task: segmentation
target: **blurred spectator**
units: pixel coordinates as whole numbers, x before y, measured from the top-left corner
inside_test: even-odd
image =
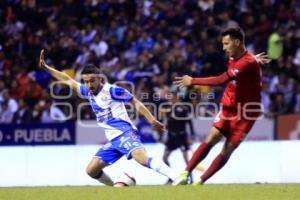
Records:
[[[282,72],[278,76],[274,77],[271,83],[270,90],[270,92],[275,93],[280,93],[284,95],[284,99],[287,104],[291,104],[292,99],[293,95],[294,88],[294,84],[292,80],[293,79],[288,78],[286,74]]]
[[[0,110],[0,124],[3,123],[7,124],[11,123],[13,118],[14,112],[9,108],[9,104],[7,100],[1,101],[0,102],[1,107]]]
[[[295,98],[294,96],[295,101],[294,112],[296,113],[300,113],[300,84],[298,84],[296,88]]]
[[[26,91],[28,87],[30,80],[30,78],[25,68],[22,68],[18,71],[21,71],[17,74],[16,78],[18,86],[19,86],[20,94],[19,93],[20,98],[22,98],[26,95]]]
[[[282,56],[283,52],[283,38],[282,36],[283,32],[281,27],[279,30],[274,32],[269,36],[268,43],[268,47],[267,51],[269,58],[276,60]]]
[[[12,121],[12,123],[20,124],[23,123],[29,123],[33,121],[32,111],[29,108],[27,104],[23,99],[19,99],[18,102],[19,107],[18,111],[15,112]]]
[[[299,67],[300,67],[300,43],[298,40],[298,45],[299,43],[298,47],[299,46],[295,54],[295,59],[294,57],[293,63]]]
[[[17,111],[18,107],[18,105],[16,101],[16,100],[11,97],[10,92],[8,89],[6,89],[2,92],[2,96],[0,96],[0,100],[1,102],[5,102],[6,105],[7,103],[7,107],[9,111],[13,113]]]
[[[10,60],[7,59],[4,53],[3,48],[0,42],[0,75],[1,79],[3,78],[5,70],[6,70],[11,68],[11,64],[12,64]]]
[[[198,0],[198,5],[201,9],[203,11],[212,10],[214,5],[214,0]]]
[[[101,35],[102,34],[97,34],[99,35],[96,35],[94,39],[92,44],[89,47],[90,50],[95,52],[96,56],[98,57],[102,56],[106,54],[109,48],[109,47],[106,41],[104,41]]]
[[[262,104],[263,108],[263,112],[268,113],[269,113],[270,109],[271,102],[270,98],[270,94],[269,83],[265,81],[263,81],[262,84],[261,99]]]
[[[275,116],[285,114],[289,113],[288,112],[288,105],[285,101],[284,96],[282,93],[273,93],[271,96],[272,104],[270,105],[269,114],[270,112],[271,116]]]
[[[267,49],[268,38],[270,34],[272,29],[272,25],[266,13],[261,13],[263,14],[259,15],[259,19],[254,31],[255,35],[259,35],[261,37],[254,37],[256,38],[255,41],[257,49],[260,53],[260,51],[265,51],[266,47]],[[267,52],[271,54],[270,56],[269,54],[270,58],[275,59],[273,56],[276,56],[274,52],[276,47],[277,48],[279,47],[277,46],[275,47],[271,45],[279,45],[277,42],[277,40],[281,40],[277,38],[279,36],[277,35],[271,35],[271,37],[269,43],[270,52]]]
[[[21,93],[20,90],[19,86],[16,80],[12,80],[10,88],[10,93],[13,98],[16,99],[16,100],[21,98],[20,93]]]
[[[136,43],[134,49],[135,47],[136,52],[140,54],[141,52],[142,54],[143,50],[152,49],[154,45],[154,41],[152,37],[149,36],[147,32],[143,32],[141,35],[141,37]]]
[[[35,82],[35,81],[30,78],[29,81],[28,85],[25,91],[25,94],[23,98],[29,103],[29,106],[32,106],[36,104],[41,97],[42,91],[42,89],[40,85]]]
[[[47,100],[43,106],[43,110],[41,112],[40,121],[43,123],[60,122],[62,122],[66,120],[66,116],[65,115],[57,106],[53,105],[53,103],[51,99]]]
[[[95,120],[96,118],[95,114],[94,113],[90,107],[89,106],[88,102],[87,102],[83,100],[82,100],[78,103],[82,105],[79,107],[77,107],[76,112],[77,110],[76,114],[77,120]]]
[[[0,101],[3,97],[3,93],[6,89],[6,86],[4,81],[2,80],[0,80]]]

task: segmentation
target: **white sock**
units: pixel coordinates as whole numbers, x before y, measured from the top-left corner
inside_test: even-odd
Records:
[[[170,167],[165,164],[162,160],[154,158],[148,158],[147,163],[147,167],[152,169],[161,174],[166,176],[172,180],[174,180],[177,176],[177,175]]]
[[[111,178],[106,172],[102,171],[99,178],[97,178],[98,181],[104,184],[109,186],[113,186],[113,180]]]

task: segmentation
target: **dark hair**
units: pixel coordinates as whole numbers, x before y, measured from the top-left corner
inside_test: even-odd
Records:
[[[81,73],[82,75],[85,74],[101,74],[100,69],[94,65],[92,64],[88,64],[83,70]]]
[[[233,27],[229,28],[223,31],[221,34],[222,37],[229,35],[231,37],[229,38],[237,39],[243,42],[244,42],[245,35],[243,30],[239,27]]]

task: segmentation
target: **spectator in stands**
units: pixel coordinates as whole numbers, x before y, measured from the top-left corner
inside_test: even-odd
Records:
[[[286,104],[283,93],[277,92],[279,93],[273,93],[271,96],[271,97],[272,105],[271,103],[269,110],[272,117],[276,116],[289,113],[288,112],[288,104]]]
[[[49,123],[58,122],[62,122],[66,120],[66,116],[65,115],[57,106],[53,105],[53,103],[51,99],[47,99],[49,100],[46,100],[45,104],[41,113],[41,118],[40,118],[42,123]]]
[[[8,124],[12,122],[12,120],[14,113],[9,107],[9,104],[7,100],[4,100],[0,101],[1,108],[0,109],[0,125],[1,123]]]
[[[267,52],[270,59],[272,59],[276,60],[280,58],[282,56],[283,52],[283,39],[282,34],[283,36],[283,30],[281,26],[280,29],[278,31],[276,30],[269,36],[268,43],[268,48]]]
[[[271,104],[270,95],[269,83],[267,81],[263,81],[262,84],[261,99],[263,110],[263,112],[269,116],[270,104]]]
[[[295,105],[294,108],[294,112],[296,113],[300,113],[300,84],[298,83],[296,88],[296,92],[294,98],[295,103],[293,104]]]
[[[41,97],[42,91],[42,89],[40,85],[36,83],[33,79],[30,78],[29,81],[28,86],[25,91],[25,96],[23,97],[29,104],[31,106],[35,105]]]
[[[14,114],[12,121],[12,123],[19,124],[25,123],[29,123],[33,121],[33,117],[32,112],[29,108],[27,104],[23,99],[19,99],[18,102],[19,108]]]
[[[18,104],[17,104],[16,100],[11,97],[10,92],[8,89],[6,89],[2,92],[2,96],[0,96],[0,101],[5,102],[6,105],[7,103],[8,109],[8,110],[12,112],[12,113],[16,112],[18,108]]]
[[[6,89],[6,86],[4,81],[2,80],[0,80],[0,99],[4,98],[3,97],[3,93]]]

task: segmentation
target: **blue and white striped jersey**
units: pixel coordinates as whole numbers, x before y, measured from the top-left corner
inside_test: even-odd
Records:
[[[127,131],[132,129],[137,130],[135,126],[131,121],[129,117],[126,109],[124,103],[131,101],[133,99],[133,95],[127,90],[121,87],[107,83],[105,83],[99,93],[95,95],[89,92],[85,85],[83,84],[80,85],[80,91],[82,95],[88,99],[91,106],[96,116],[99,125],[104,128],[105,134],[108,140],[111,140],[116,137]]]

